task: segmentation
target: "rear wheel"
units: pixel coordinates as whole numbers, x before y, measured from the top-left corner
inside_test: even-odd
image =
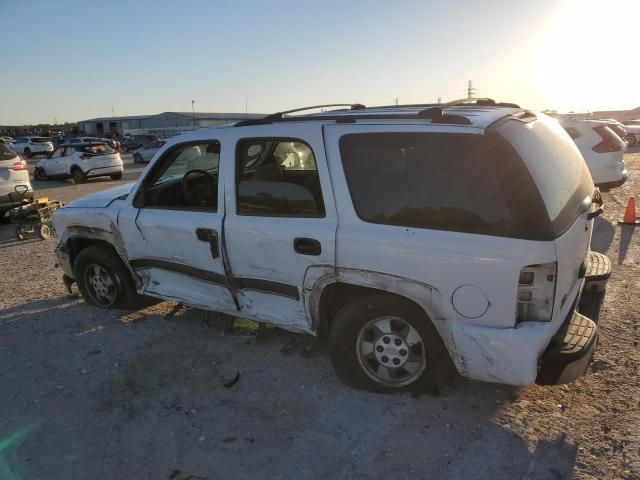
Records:
[[[118,172],[120,173],[117,173],[110,175],[110,178],[113,180],[120,180],[122,177],[122,172]]]
[[[627,137],[628,145],[630,146],[634,146],[636,143],[636,139],[635,135],[628,135]]]
[[[390,392],[408,389],[419,391],[433,391],[444,385],[451,373],[451,362],[443,342],[430,320],[418,306],[397,296],[386,294],[372,294],[352,300],[341,308],[334,319],[330,333],[330,352],[333,365],[339,378],[345,383],[356,388],[377,392]]]
[[[143,297],[137,294],[132,277],[121,260],[115,252],[103,246],[98,245],[85,248],[78,255],[73,264],[73,273],[80,292],[86,302],[92,305],[104,308],[135,308],[139,306]]]
[[[79,167],[75,167],[71,172],[71,175],[74,182],[76,184],[84,183],[86,181],[86,177],[85,175]]]

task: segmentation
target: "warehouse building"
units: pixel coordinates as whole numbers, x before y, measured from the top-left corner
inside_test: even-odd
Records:
[[[260,118],[265,114],[226,113],[180,112],[165,112],[155,115],[145,115],[114,117],[104,117],[85,120],[78,122],[79,130],[85,134],[99,137],[115,133],[121,134],[154,133],[167,137],[200,128],[232,123],[247,119]]]

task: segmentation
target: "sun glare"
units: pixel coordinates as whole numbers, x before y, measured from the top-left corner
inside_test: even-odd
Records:
[[[549,100],[550,105],[561,110],[592,110],[612,108],[632,108],[640,106],[640,90],[638,86],[639,69],[637,56],[638,32],[636,25],[640,14],[640,0],[614,0],[606,3],[589,0],[574,0],[563,4],[550,13],[549,21],[540,30],[535,42],[531,44],[535,58],[531,71],[537,72],[538,95]]]

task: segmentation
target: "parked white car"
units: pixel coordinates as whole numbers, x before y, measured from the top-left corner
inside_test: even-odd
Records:
[[[595,184],[602,190],[607,190],[618,187],[626,182],[628,175],[623,156],[626,150],[626,143],[607,125],[607,121],[593,120],[567,119],[560,122],[578,147],[588,166]]]
[[[640,143],[640,120],[631,120],[623,122],[623,125],[627,133],[627,140],[629,146],[634,146]]]
[[[227,126],[203,129],[169,140],[136,182],[80,198],[54,214],[54,226],[61,239],[56,251],[67,288],[75,281],[86,303],[107,308],[135,307],[142,296],[166,299],[315,335],[328,334],[330,355],[338,376],[350,386],[375,391],[430,388],[443,382],[454,369],[470,379],[519,385],[568,382],[584,372],[596,345],[597,325],[583,314],[581,298],[600,298],[610,271],[607,257],[589,251],[593,220],[601,211],[601,200],[580,152],[556,121],[513,105],[485,100],[474,104],[369,108],[356,104],[349,109],[293,117],[284,112]]]
[[[133,158],[135,163],[146,163],[150,162],[154,155],[166,144],[166,140],[157,140],[150,142],[134,151]]]
[[[17,153],[22,154],[28,158],[37,155],[47,155],[53,151],[53,143],[47,137],[27,136],[18,138],[11,144],[11,148]]]
[[[33,191],[30,183],[28,170],[26,161],[19,157],[17,153],[10,149],[8,145],[0,143],[0,221],[6,221],[5,216],[7,210],[19,206],[24,203],[31,203],[33,200]]]
[[[121,179],[123,171],[123,163],[119,153],[114,151],[111,147],[103,143],[78,143],[60,145],[46,158],[39,161],[34,168],[34,180],[44,180],[56,178],[72,178],[75,183],[81,183],[92,177],[109,176],[114,180]]]

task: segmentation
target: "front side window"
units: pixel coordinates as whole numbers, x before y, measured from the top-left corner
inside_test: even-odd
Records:
[[[340,140],[341,158],[355,210],[361,219],[371,223],[523,238],[537,237],[536,227],[541,232],[545,230],[546,211],[531,178],[519,157],[505,140],[484,135],[444,133],[368,133],[343,135]],[[537,221],[538,225],[532,228],[531,223]]]
[[[237,174],[236,191],[237,213],[241,215],[307,217],[324,217],[325,212],[319,177],[313,152],[307,143],[293,139],[244,139],[238,143],[236,153],[236,170]]]
[[[51,154],[51,158],[58,158],[62,157],[64,152],[64,148],[58,148]]]
[[[194,142],[176,146],[165,153],[157,163],[155,170],[150,173],[143,185],[142,204],[146,207],[195,209],[216,211],[218,194],[218,172],[220,153],[220,144],[215,140],[205,142]]]

